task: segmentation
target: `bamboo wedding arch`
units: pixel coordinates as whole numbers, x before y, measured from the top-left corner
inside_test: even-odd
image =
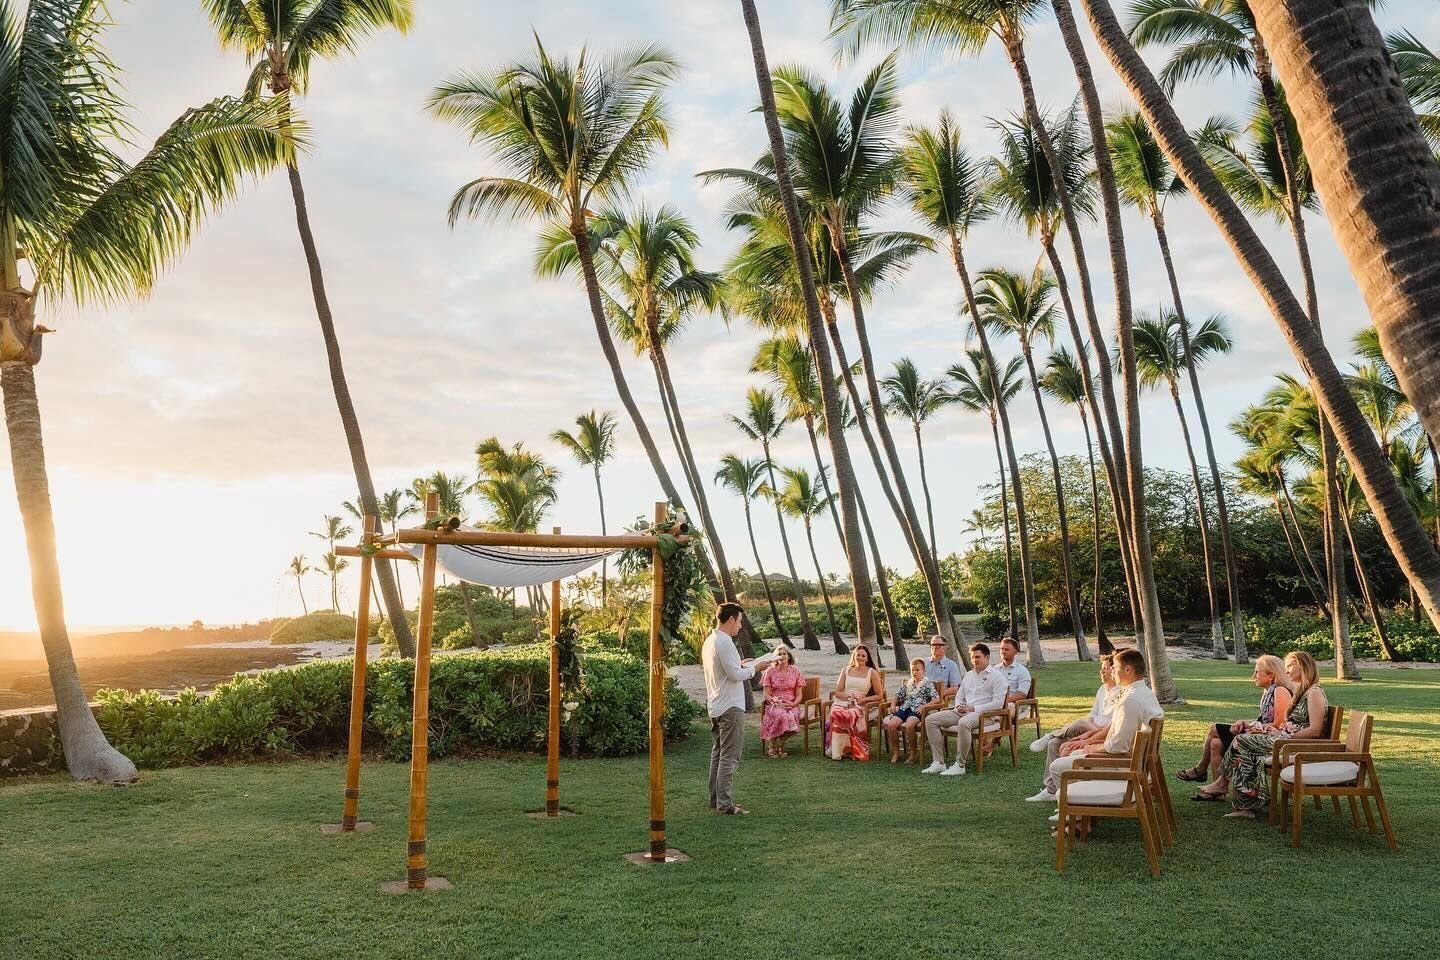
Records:
[[[630,857],[638,862],[665,863],[677,858],[666,841],[663,720],[666,673],[661,629],[665,582],[659,535],[640,533],[610,536],[544,534],[481,531],[434,524],[438,517],[438,498],[431,492],[425,502],[426,526],[399,530],[388,536],[378,535],[376,518],[366,516],[361,546],[335,548],[336,555],[360,559],[360,576],[343,813],[340,824],[323,827],[327,832],[346,833],[366,830],[371,825],[358,819],[372,567],[375,560],[418,560],[422,566],[414,674],[406,881],[385,886],[397,892],[450,888],[447,880],[429,875],[427,854],[428,712],[435,581],[441,547],[498,548],[480,552],[504,564],[506,555],[520,559],[526,550],[551,558],[570,552],[603,556],[626,549],[650,549],[652,564],[652,587],[649,656],[649,851]],[[559,817],[560,691],[558,637],[560,629],[560,579],[552,579],[550,611],[549,709],[547,735],[546,817]],[[668,504],[655,503],[655,523],[658,528],[668,520]],[[446,565],[446,571],[476,584],[451,567]]]

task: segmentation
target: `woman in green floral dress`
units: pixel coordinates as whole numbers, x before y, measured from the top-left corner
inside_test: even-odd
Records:
[[[1314,739],[1324,736],[1328,712],[1328,698],[1318,682],[1318,669],[1313,656],[1301,650],[1286,655],[1285,662],[1287,673],[1296,685],[1294,700],[1282,723],[1268,725],[1259,732],[1239,734],[1233,740],[1222,760],[1221,777],[1198,795],[1196,799],[1217,799],[1233,788],[1232,809],[1226,817],[1252,819],[1269,803],[1269,777],[1266,762],[1272,755],[1274,743],[1284,739]]]

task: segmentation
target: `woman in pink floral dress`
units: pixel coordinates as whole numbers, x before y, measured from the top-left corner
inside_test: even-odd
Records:
[[[761,721],[761,738],[769,757],[784,757],[788,755],[784,749],[785,740],[799,731],[800,702],[805,681],[804,675],[795,667],[790,649],[782,645],[776,651],[779,658],[774,666],[765,672],[762,682],[765,693],[765,699]]]

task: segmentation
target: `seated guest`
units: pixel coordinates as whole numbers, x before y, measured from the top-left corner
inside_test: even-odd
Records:
[[[991,668],[1001,676],[1006,685],[1004,701],[1008,704],[1028,698],[1031,681],[1031,676],[1026,666],[1017,660],[1018,648],[1016,641],[1012,638],[1006,637],[1000,642],[999,659]]]
[[[760,735],[768,757],[788,757],[784,748],[785,741],[799,731],[800,702],[805,682],[805,676],[795,667],[791,650],[782,645],[776,649],[777,659],[774,665],[764,673],[762,684],[766,694],[761,720]]]
[[[1045,773],[1041,791],[1026,800],[1033,802],[1052,802],[1056,800],[1058,785],[1050,770],[1050,765],[1059,757],[1061,749],[1069,742],[1108,728],[1113,708],[1112,701],[1121,689],[1115,677],[1114,662],[1114,653],[1100,656],[1100,675],[1102,683],[1097,690],[1091,711],[1087,716],[1076,720],[1033,741],[1030,746],[1031,752],[1046,752]]]
[[[1164,714],[1149,684],[1145,682],[1147,667],[1143,654],[1134,649],[1125,649],[1115,654],[1115,675],[1120,689],[1114,696],[1110,721],[1106,727],[1064,744],[1049,769],[1052,782],[1058,786],[1062,774],[1070,769],[1080,757],[1093,755],[1128,756],[1137,731]]]
[[[985,643],[975,643],[970,648],[972,668],[963,677],[950,709],[931,712],[925,719],[924,724],[933,762],[921,773],[939,773],[946,776],[964,775],[975,732],[979,726],[981,713],[1002,708],[1006,688],[1004,678],[990,667],[990,649]],[[957,740],[957,755],[953,765],[946,767],[944,763],[944,731],[955,729]]]
[[[832,759],[841,760],[848,753],[853,759],[863,761],[870,759],[865,714],[866,704],[885,700],[884,683],[878,672],[871,666],[869,649],[862,645],[857,645],[851,654],[849,663],[838,677],[826,725],[826,752]]]
[[[1282,722],[1268,724],[1256,731],[1237,734],[1223,755],[1219,777],[1202,789],[1203,799],[1210,799],[1215,795],[1223,796],[1233,788],[1232,810],[1226,814],[1227,818],[1253,819],[1269,802],[1269,778],[1266,764],[1276,741],[1284,739],[1316,739],[1327,735],[1328,698],[1318,682],[1318,668],[1312,656],[1304,651],[1294,651],[1286,656],[1284,664],[1288,677],[1295,685],[1294,699]]]
[[[959,686],[963,672],[956,663],[945,654],[946,642],[942,636],[936,635],[929,638],[931,657],[925,664],[925,676],[932,681],[941,697],[949,696]]]
[[[1219,770],[1223,754],[1229,747],[1234,736],[1241,733],[1258,732],[1268,725],[1273,724],[1276,716],[1285,717],[1292,702],[1295,686],[1286,673],[1283,662],[1277,656],[1265,655],[1256,660],[1252,676],[1255,683],[1263,691],[1256,721],[1242,720],[1231,723],[1216,723],[1208,729],[1199,762],[1192,767],[1177,771],[1176,776],[1183,781],[1204,782],[1211,766]],[[1205,794],[1205,799],[1220,799],[1221,795]]]
[[[892,764],[901,761],[901,752],[897,742],[903,734],[907,764],[915,764],[920,757],[919,738],[919,727],[926,706],[940,699],[935,682],[925,676],[926,661],[917,657],[910,663],[910,678],[901,685],[894,699],[890,713],[883,722],[892,758]]]

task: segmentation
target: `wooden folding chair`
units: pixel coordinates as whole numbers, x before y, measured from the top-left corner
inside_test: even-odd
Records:
[[[805,677],[801,698],[801,714],[798,722],[802,729],[804,754],[808,755],[810,751],[810,727],[823,723],[822,704],[820,697],[820,679],[816,677]]]
[[[1293,847],[1301,846],[1304,800],[1307,794],[1318,800],[1324,796],[1331,796],[1336,814],[1340,813],[1340,796],[1348,799],[1354,829],[1361,828],[1359,806],[1363,806],[1369,832],[1376,833],[1376,826],[1368,803],[1373,799],[1378,811],[1387,845],[1394,852],[1398,847],[1370,750],[1373,727],[1373,716],[1358,710],[1352,715],[1344,749],[1303,749],[1288,751],[1281,755],[1288,763],[1279,772],[1280,794],[1272,799],[1272,805],[1278,807],[1281,830],[1286,828],[1285,818],[1289,813]]]
[[[1273,744],[1271,757],[1265,762],[1269,772],[1269,795],[1271,799],[1268,816],[1270,824],[1280,824],[1280,809],[1275,801],[1279,794],[1279,772],[1290,762],[1288,756],[1298,750],[1337,750],[1340,742],[1345,712],[1344,706],[1333,705],[1328,708],[1325,728],[1320,738],[1305,740],[1286,739],[1278,740]],[[1321,800],[1317,795],[1314,799],[1316,810],[1320,808]],[[1335,802],[1338,814],[1338,798]]]
[[[1173,845],[1175,835],[1178,831],[1178,822],[1164,772],[1160,751],[1165,722],[1165,718],[1161,717],[1150,721],[1148,725],[1151,732],[1149,743],[1149,753],[1144,768],[1148,793],[1152,808],[1152,817],[1157,826],[1163,848]],[[1131,762],[1129,755],[1112,756],[1088,756],[1083,758],[1083,769],[1127,769]],[[1082,761],[1077,761],[1078,768]]]
[[[1148,767],[1153,763],[1153,731],[1147,726],[1136,732],[1126,764],[1123,768],[1093,763],[1094,758],[1082,758],[1060,777],[1056,837],[1056,871],[1063,872],[1067,849],[1074,847],[1077,836],[1088,835],[1091,822],[1097,818],[1135,819],[1138,823],[1145,854],[1152,876],[1160,876],[1159,856],[1163,848],[1150,795]]]
[[[1010,742],[1010,751],[1012,759],[1012,767],[1018,767],[1018,749],[1013,716],[1007,706],[1000,709],[981,712],[978,726],[972,739],[972,760],[978,773],[983,773],[985,764],[985,749],[988,745],[1008,738]],[[944,759],[948,762],[950,743],[957,735],[954,729],[942,730],[944,749]]]
[[[1035,726],[1035,739],[1041,737],[1041,720],[1039,707],[1036,680],[1032,677],[1025,699],[1014,702],[1011,706],[1014,711],[1014,724],[1016,728],[1033,722]]]

